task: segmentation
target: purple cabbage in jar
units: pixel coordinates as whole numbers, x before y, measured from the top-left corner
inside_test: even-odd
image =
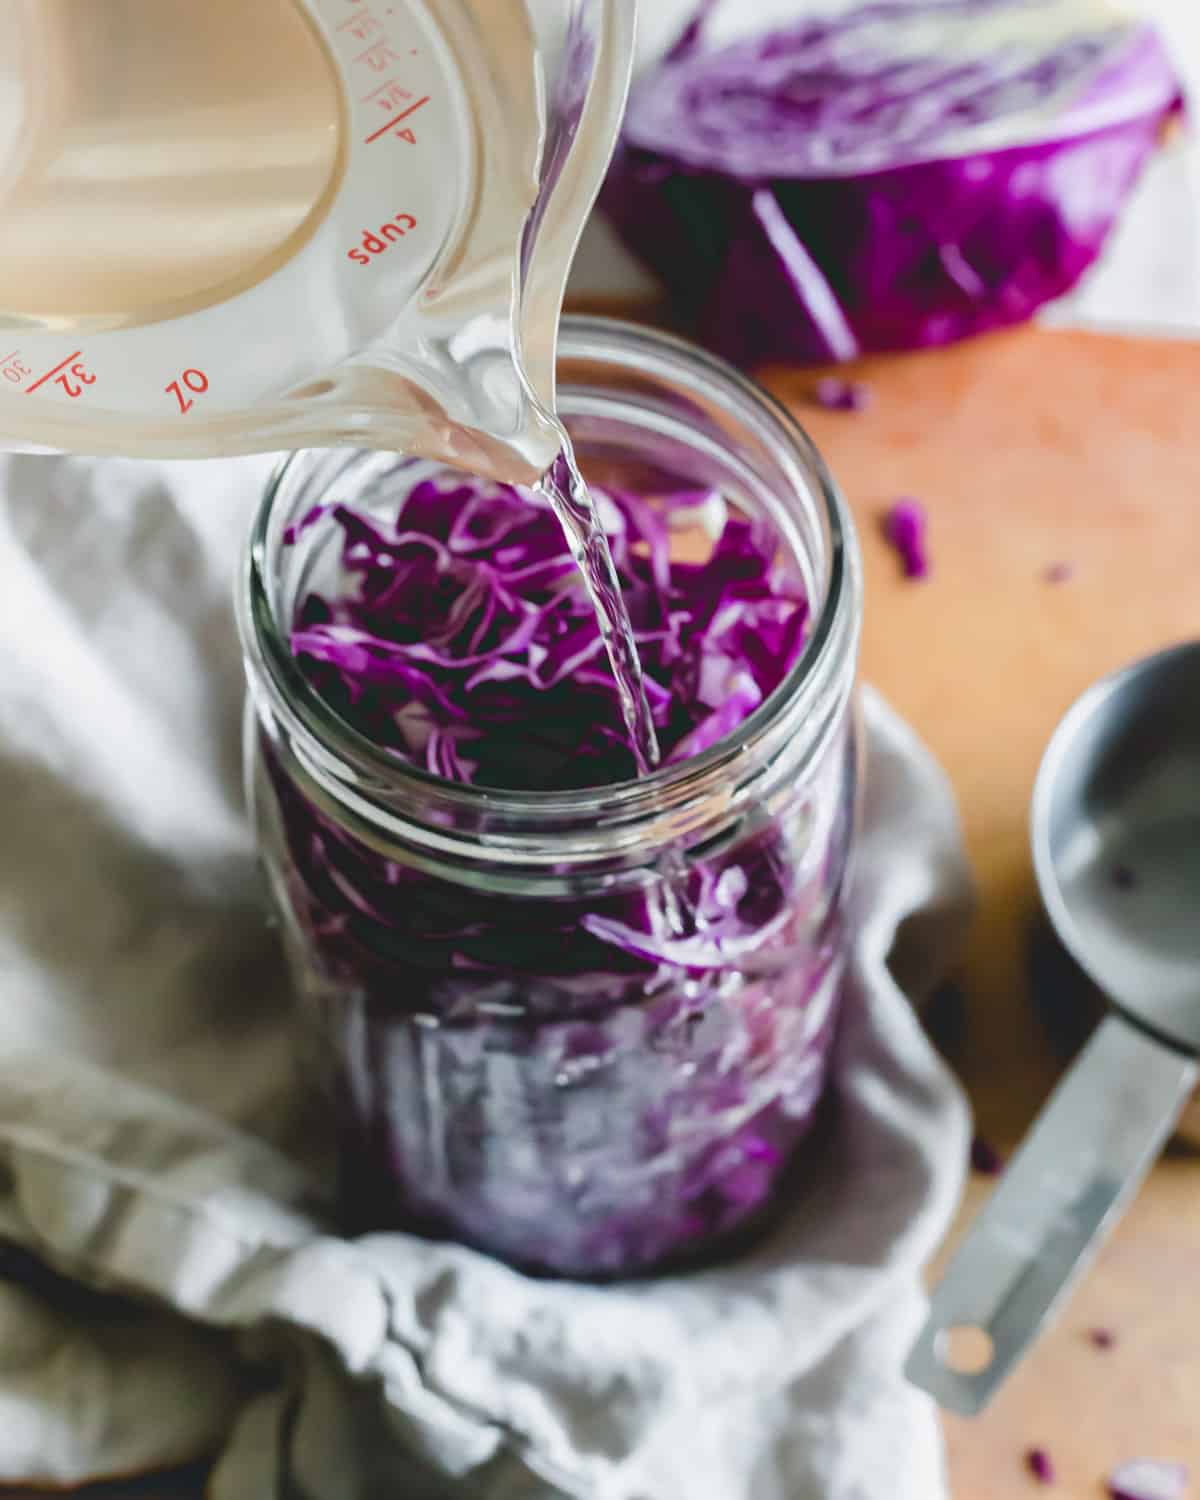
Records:
[[[354,1229],[401,1227],[457,1238],[536,1271],[588,1276],[625,1275],[710,1253],[759,1222],[817,1112],[834,1027],[843,948],[841,891],[853,821],[850,729],[835,737],[817,774],[770,816],[749,819],[706,852],[597,893],[516,895],[464,885],[371,848],[306,799],[265,737],[261,749],[285,851],[286,929],[312,1044],[337,1099],[345,1205]],[[406,764],[449,780],[510,791],[591,789],[631,778],[632,763],[594,617],[552,514],[526,493],[444,475],[395,496],[395,523],[335,504],[309,513],[291,540],[316,527],[342,555],[338,589],[303,596],[295,616],[292,652],[311,685],[343,719]],[[682,762],[732,733],[783,681],[803,650],[809,615],[805,592],[770,525],[729,515],[701,562],[672,557],[672,528],[710,511],[711,495],[692,493],[652,506],[629,493],[606,492],[604,518],[639,646],[665,762]]]

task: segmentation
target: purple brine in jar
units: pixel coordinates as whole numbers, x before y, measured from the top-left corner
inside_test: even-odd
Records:
[[[552,515],[536,497],[389,454],[338,451],[295,455],[277,476],[256,524],[240,614],[254,711],[248,718],[248,775],[260,846],[295,976],[302,1047],[337,1120],[342,1197],[352,1230],[402,1228],[463,1241],[531,1270],[582,1276],[628,1275],[712,1254],[765,1219],[819,1109],[837,1017],[846,944],[845,905],[858,788],[853,694],[862,599],[857,554],[845,508],[802,432],[751,384],[673,340],[615,323],[567,320],[560,348],[559,407],[599,501],[641,657],[663,765],[638,781],[591,609]]]

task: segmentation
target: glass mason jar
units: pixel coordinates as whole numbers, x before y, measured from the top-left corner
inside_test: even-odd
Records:
[[[342,1196],[352,1231],[400,1227],[466,1242],[531,1270],[582,1276],[627,1275],[717,1252],[762,1222],[819,1109],[839,1001],[858,776],[854,689],[861,610],[860,568],[848,514],[815,449],[784,410],[729,368],[675,339],[608,320],[565,320],[560,347],[558,407],[588,477],[650,494],[712,488],[734,512],[769,517],[805,586],[810,609],[807,646],[783,683],[732,735],[698,756],[637,781],[566,793],[499,791],[449,783],[396,760],[338,717],[311,687],[289,651],[289,631],[301,597],[337,574],[339,547],[332,524],[309,513],[329,497],[394,520],[398,497],[433,466],[391,454],[339,450],[294,454],[273,480],[253,530],[239,610],[249,679],[247,774],[260,848],[294,976],[301,1038],[337,1121]],[[736,937],[671,950],[639,936],[682,898],[702,930],[708,912],[733,915]]]

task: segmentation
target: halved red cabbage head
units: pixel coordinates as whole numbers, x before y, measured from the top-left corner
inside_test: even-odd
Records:
[[[1156,33],[1100,0],[827,0],[821,13],[764,34],[744,35],[754,11],[741,0],[709,0],[667,58],[636,84],[602,203],[622,237],[662,278],[701,339],[737,363],[844,360],[864,351],[933,346],[1027,319],[1044,303],[1070,289],[1098,256],[1165,123],[1183,104],[1177,79]]]

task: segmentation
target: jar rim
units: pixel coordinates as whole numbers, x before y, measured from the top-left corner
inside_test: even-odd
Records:
[[[805,429],[776,398],[727,363],[677,336],[614,318],[576,315],[563,317],[558,359],[590,359],[631,366],[643,377],[659,373],[693,388],[701,381],[719,386],[723,407],[773,441],[771,446],[802,472],[818,499],[828,548],[823,595],[803,651],[784,679],[736,729],[692,759],[661,765],[645,777],[568,791],[507,790],[450,782],[390,755],[338,715],[312,686],[296,662],[273,606],[268,562],[270,521],[276,500],[292,472],[314,453],[310,448],[288,454],[272,476],[252,526],[239,588],[238,615],[244,650],[263,680],[273,713],[291,730],[308,734],[320,745],[319,764],[345,785],[391,799],[411,790],[413,808],[429,807],[432,799],[453,821],[498,815],[514,820],[533,835],[600,815],[609,829],[677,818],[689,805],[729,785],[729,770],[746,764],[757,747],[800,726],[842,675],[837,664],[856,658],[862,586],[861,568],[852,518],[835,480]]]

